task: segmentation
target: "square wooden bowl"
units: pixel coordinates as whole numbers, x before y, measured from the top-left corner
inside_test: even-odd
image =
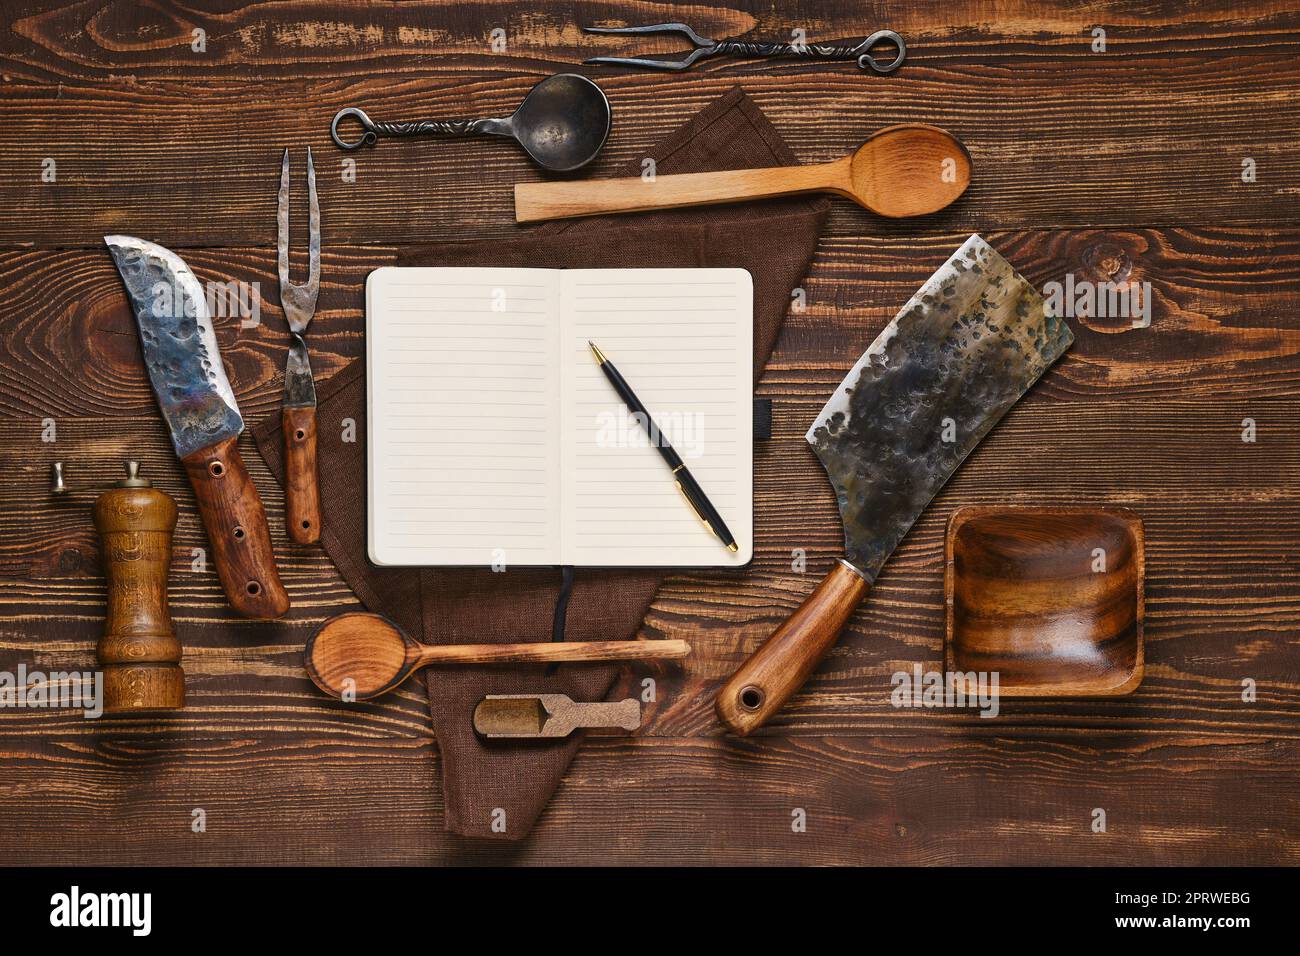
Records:
[[[945,661],[948,672],[998,672],[1002,697],[1108,697],[1132,693],[1143,677],[1144,537],[1140,518],[1128,508],[1112,507],[969,506],[954,511],[947,528],[945,586],[947,618]]]

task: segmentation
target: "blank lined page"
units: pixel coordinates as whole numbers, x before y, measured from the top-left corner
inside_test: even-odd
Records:
[[[743,269],[628,269],[624,270],[573,270],[565,273],[560,287],[562,383],[564,553],[568,564],[604,566],[732,566],[749,562],[753,549],[752,355],[753,349],[752,279]],[[706,493],[736,539],[739,551],[732,555],[703,525],[677,489],[670,470],[595,363],[587,342],[594,341],[619,370]]]
[[[367,282],[367,333],[369,548],[371,561],[380,565],[518,565],[558,563],[561,514],[557,428],[560,413],[558,272],[536,269],[388,268],[372,271]]]

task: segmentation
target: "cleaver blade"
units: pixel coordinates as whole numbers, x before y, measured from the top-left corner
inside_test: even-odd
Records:
[[[716,703],[720,718],[736,733],[745,734],[763,724],[800,687],[835,639],[894,549],[952,473],[1017,400],[1069,347],[1074,337],[1062,319],[1049,315],[1038,292],[987,242],[973,234],[910,299],[849,372],[805,435],[831,480],[844,528],[845,556],[794,615],[725,684]]]

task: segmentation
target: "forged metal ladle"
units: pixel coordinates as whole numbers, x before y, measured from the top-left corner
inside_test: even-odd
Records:
[[[336,114],[331,125],[331,138],[343,150],[353,150],[375,143],[379,136],[406,136],[429,135],[454,136],[492,135],[513,137],[543,169],[559,172],[576,170],[593,160],[604,144],[611,126],[611,109],[604,93],[595,83],[577,74],[560,74],[546,78],[534,86],[511,116],[504,118],[429,120],[392,123],[375,122],[360,108],[346,107]],[[339,133],[340,122],[349,118],[357,120],[364,131],[359,140],[345,141]]]

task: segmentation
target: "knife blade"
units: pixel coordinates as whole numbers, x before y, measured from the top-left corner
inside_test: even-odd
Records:
[[[835,640],[894,549],[952,473],[1020,397],[1066,350],[1074,338],[1063,320],[1047,314],[1041,295],[979,236],[973,234],[913,296],[855,364],[805,434],[832,483],[844,529],[845,556],[796,612],[727,681],[716,700],[719,717],[733,732],[743,735],[763,725],[801,686]]]
[[[203,287],[181,257],[158,245],[131,236],[113,235],[104,237],[124,284],[137,323],[145,366],[177,456],[181,459],[195,493],[214,556],[214,562],[229,603],[241,616],[262,619],[279,617],[290,607],[275,564],[264,509],[238,450],[237,441],[244,424],[222,362]]]

